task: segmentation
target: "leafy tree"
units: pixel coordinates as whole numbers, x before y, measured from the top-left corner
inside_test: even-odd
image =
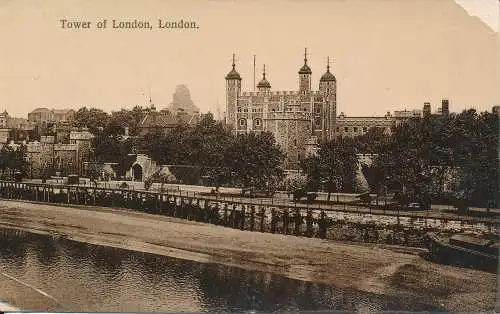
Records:
[[[458,115],[455,122],[454,128],[455,142],[454,140],[455,161],[455,165],[458,171],[458,176],[455,187],[455,195],[457,199],[464,207],[473,204],[484,206],[498,206],[498,181],[499,177],[498,160],[498,141],[499,137],[498,120],[498,115],[486,112],[479,115],[473,110],[467,110]]]
[[[0,168],[2,171],[2,179],[4,179],[8,172],[11,180],[16,172],[24,178],[28,172],[28,163],[26,157],[26,146],[22,145],[16,149],[6,145],[0,149]]]
[[[428,190],[430,179],[430,171],[427,160],[424,156],[423,143],[424,136],[422,119],[418,118],[413,118],[393,128],[393,134],[390,141],[377,159],[377,164],[381,166],[381,170],[386,184],[391,190],[395,190],[400,202],[407,204],[412,200],[417,201],[423,196],[428,194]]]
[[[101,162],[118,162],[122,157],[120,153],[121,143],[119,139],[115,137],[108,136],[102,133],[92,139],[92,144],[94,151],[94,156],[96,161]]]
[[[356,143],[352,138],[340,137],[337,139],[321,144],[317,155],[310,156],[301,163],[302,168],[308,177],[308,188],[316,190],[322,186],[326,188],[328,192],[328,199],[329,201],[331,192],[338,192],[342,191],[353,192],[356,182],[356,174],[358,163],[356,152]]]
[[[284,154],[276,143],[272,134],[268,132],[257,133],[242,134],[235,137],[228,149],[225,158],[225,163],[234,175],[234,183],[241,186],[247,187],[268,188],[278,183],[283,177],[283,169],[281,168],[284,158]]]
[[[414,200],[429,206],[431,199],[439,201],[445,198],[445,185],[453,191],[453,196],[461,208],[465,208],[470,204],[481,206],[498,206],[498,180],[499,176],[498,163],[498,115],[486,112],[479,114],[472,109],[458,114],[414,118],[394,128],[392,136],[377,159],[377,163],[383,174],[384,182],[391,190],[396,191],[403,203]],[[454,175],[454,183],[450,182],[450,175]]]
[[[375,162],[371,164],[373,165],[363,165],[361,168],[362,172],[366,179],[370,188],[370,192],[380,194],[383,187],[384,181],[383,172],[380,166]]]
[[[125,127],[128,127],[130,136],[137,136],[139,132],[139,128],[138,127],[145,115],[144,110],[141,106],[135,106],[132,110],[122,109],[118,111],[111,112],[110,118],[108,123],[105,129],[105,133],[109,135],[116,136],[124,134]]]
[[[78,110],[75,114],[73,118],[73,124],[77,127],[81,128],[82,127],[87,127],[91,133],[96,134],[102,131],[106,127],[109,122],[109,115],[101,109],[83,107]]]
[[[386,132],[384,128],[377,127],[373,127],[368,129],[366,133],[355,137],[356,146],[358,153],[371,154],[377,154],[381,153],[386,144],[390,140],[390,135],[386,134]]]

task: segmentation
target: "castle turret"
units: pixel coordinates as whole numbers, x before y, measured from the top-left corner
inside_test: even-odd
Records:
[[[241,90],[241,81],[242,79],[239,74],[235,69],[235,56],[233,53],[233,57],[232,70],[225,76],[226,82],[226,124],[234,128],[236,127],[236,118],[238,97],[240,96]]]
[[[258,83],[257,87],[259,92],[266,91],[270,91],[271,87],[271,86],[269,82],[266,78],[265,66],[264,64],[263,73],[263,77],[259,83]]]
[[[331,139],[335,136],[336,114],[336,78],[330,71],[329,56],[327,59],[327,69],[321,78],[319,84],[319,92],[323,95],[326,106],[324,106],[324,111],[322,115],[324,120],[323,127],[323,140]]]
[[[334,93],[336,92],[335,87],[336,89],[336,79],[334,75],[330,72],[329,58],[328,56],[327,63],[327,69],[326,73],[324,73],[320,80],[319,87],[319,91],[323,93],[324,94],[329,94]]]
[[[311,89],[311,80],[312,72],[310,68],[307,64],[307,48],[305,48],[304,59],[304,64],[298,73],[299,75],[299,89],[300,93],[305,95],[306,94],[310,93]]]

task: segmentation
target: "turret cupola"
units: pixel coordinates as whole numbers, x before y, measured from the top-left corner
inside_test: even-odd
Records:
[[[301,74],[312,74],[312,72],[310,68],[307,64],[307,48],[305,48],[304,59],[304,64],[301,69],[300,69],[298,73]]]
[[[324,73],[320,80],[320,82],[326,82],[330,81],[335,82],[336,80],[335,76],[330,72],[329,56],[328,58],[327,65],[327,69],[326,73]]]
[[[258,84],[257,87],[259,91],[261,91],[270,90],[271,86],[269,82],[266,78],[265,66],[264,64],[263,72],[263,76],[261,80]]]
[[[304,64],[298,73],[299,73],[299,90],[302,95],[307,95],[310,93],[311,89],[311,80],[312,72],[310,68],[307,64],[307,48],[305,48],[304,57]]]
[[[240,75],[235,69],[235,56],[233,53],[233,58],[232,69],[226,76],[226,80],[241,80],[241,76]]]

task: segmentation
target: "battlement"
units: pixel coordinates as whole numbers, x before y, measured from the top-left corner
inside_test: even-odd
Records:
[[[284,96],[297,95],[300,93],[297,91],[266,91],[268,92],[263,91],[259,91],[253,92],[254,91],[248,92],[249,91],[245,91],[240,94],[240,96],[250,97],[253,96]]]
[[[297,112],[268,112],[266,117],[265,120],[292,120],[290,119],[297,120],[308,120],[308,122],[311,118],[311,113],[309,112],[299,112],[295,111]]]
[[[276,96],[299,96],[301,95],[299,91],[254,91],[256,92],[250,91],[244,91],[240,93],[240,97],[255,97]],[[306,95],[311,96],[319,96],[323,97],[324,96],[322,92],[318,91],[312,91]]]
[[[341,113],[341,114],[337,116],[337,121],[365,121],[372,120],[370,121],[379,120],[392,120],[393,116],[388,112],[383,116],[369,116],[363,117],[357,116],[353,117],[349,117],[342,112]]]

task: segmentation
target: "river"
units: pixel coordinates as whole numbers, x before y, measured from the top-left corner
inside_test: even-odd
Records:
[[[49,236],[2,228],[0,232],[0,298],[23,310],[78,311],[165,312],[187,311],[191,312],[256,311],[338,310],[343,311],[370,312],[387,310],[430,311],[441,310],[429,305],[419,303],[417,299],[380,295],[291,279],[265,272],[251,271],[216,264],[202,263],[162,256],[71,241],[58,236]]]

